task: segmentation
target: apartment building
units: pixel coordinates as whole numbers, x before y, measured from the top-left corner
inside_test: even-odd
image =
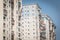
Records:
[[[21,20],[20,33],[21,34],[20,37],[22,40],[40,40],[40,28],[39,30],[40,24],[39,26],[40,22],[39,23],[41,16],[41,9],[40,11],[41,8],[36,4],[30,4],[28,5],[23,5],[22,9]]]
[[[48,15],[41,15],[41,9],[37,4],[23,5],[22,7],[22,0],[0,0],[0,40],[56,40],[56,36],[55,29],[56,29],[55,25],[52,20]],[[21,14],[21,12],[22,12],[22,13]]]
[[[21,40],[20,37],[20,30],[19,32],[20,28],[20,24],[21,26],[20,21],[22,9],[22,0],[14,0],[14,20],[15,20],[13,29],[14,31],[14,40]]]
[[[19,21],[18,18],[20,19],[19,17],[20,17],[21,14],[21,6],[23,5],[21,3],[22,3],[22,0],[0,0],[0,40],[17,40],[18,37],[16,35],[19,35],[17,34],[18,33],[16,29],[16,27],[19,27],[17,26],[18,25],[18,21]],[[19,16],[19,17],[18,16]],[[17,24],[16,24],[17,23]],[[15,29],[14,28],[15,28]],[[16,37],[15,36],[16,36]]]
[[[56,35],[55,31],[56,27],[52,20],[49,16],[44,14],[45,15],[42,15],[41,19],[40,23],[41,21],[41,29],[40,27],[41,33],[40,31],[41,36],[40,34],[41,40],[56,40]]]

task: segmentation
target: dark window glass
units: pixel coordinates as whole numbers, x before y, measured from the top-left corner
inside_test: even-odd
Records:
[[[6,8],[6,4],[4,3],[3,2],[3,7]]]
[[[18,36],[20,37],[20,32]]]
[[[18,26],[20,26],[20,23],[18,23]]]
[[[3,30],[3,33],[5,33],[5,30]]]
[[[18,16],[18,20],[20,21],[21,16]]]
[[[3,27],[5,28],[5,23],[3,23]]]
[[[3,40],[5,40],[5,36],[3,36]]]
[[[6,18],[4,15],[3,17],[4,21]]]

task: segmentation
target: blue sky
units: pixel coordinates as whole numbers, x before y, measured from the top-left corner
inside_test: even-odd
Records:
[[[35,3],[36,4],[37,3],[42,9],[41,10],[43,14],[48,14],[52,19],[56,26],[56,39],[59,40],[60,40],[60,30],[59,32],[60,28],[60,0],[22,0],[22,3],[26,5],[28,4],[32,4]]]

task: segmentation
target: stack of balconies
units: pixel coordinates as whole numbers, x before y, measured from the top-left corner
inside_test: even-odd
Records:
[[[43,23],[41,19],[40,23],[41,21],[40,28],[40,39],[42,40],[46,40],[46,28],[44,22]]]

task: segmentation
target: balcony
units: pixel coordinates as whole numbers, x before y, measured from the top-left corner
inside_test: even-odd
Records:
[[[40,27],[41,32],[42,31],[45,31],[47,29],[44,27]]]
[[[46,36],[44,35],[40,35],[40,36],[42,39],[46,39]]]
[[[46,39],[46,32],[41,32],[40,34],[40,38],[41,37]]]
[[[40,23],[42,27],[45,26],[45,23],[43,19],[42,20],[41,18]]]

